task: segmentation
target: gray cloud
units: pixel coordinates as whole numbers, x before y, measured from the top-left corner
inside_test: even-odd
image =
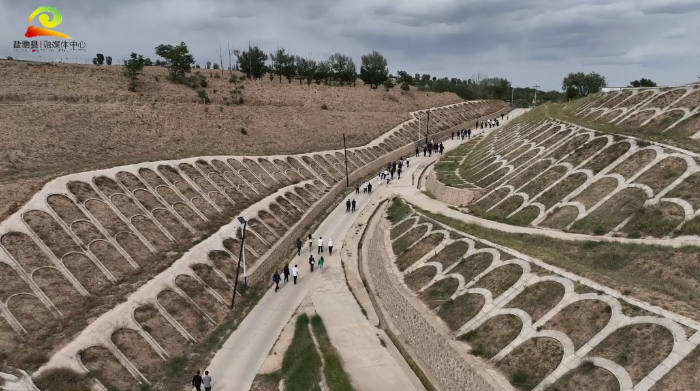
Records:
[[[42,53],[42,59],[54,60],[78,57],[79,62],[87,61],[98,52],[122,59],[133,51],[155,58],[152,48],[161,43],[187,43],[198,62],[218,61],[217,50],[220,41],[224,51],[229,41],[234,48],[245,48],[248,43],[261,46],[268,52],[282,46],[297,54],[324,58],[337,51],[349,54],[358,62],[362,54],[376,50],[386,55],[392,72],[402,69],[412,73],[428,73],[432,75],[465,78],[478,71],[511,79],[516,86],[540,85],[547,89],[558,89],[562,78],[568,72],[595,70],[606,76],[612,85],[625,85],[632,79],[648,77],[662,84],[674,84],[696,80],[696,65],[700,59],[700,29],[696,22],[700,12],[698,0],[591,0],[584,3],[573,0],[490,1],[464,0],[299,0],[292,2],[280,0],[140,0],[57,0],[48,2],[0,0],[0,56],[21,55],[12,51],[12,40],[23,40],[29,14],[38,6],[48,4],[60,8],[65,22],[57,29],[87,43],[88,52],[63,54]],[[31,53],[20,53],[28,58]]]

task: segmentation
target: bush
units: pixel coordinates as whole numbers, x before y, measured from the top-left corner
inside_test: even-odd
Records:
[[[582,364],[580,365],[581,371],[585,373],[589,373],[594,371],[596,367],[594,363],[590,360],[584,360]]]
[[[206,91],[204,90],[198,90],[197,93],[199,101],[203,103],[203,104],[207,104],[210,103],[210,100]]]
[[[469,352],[473,355],[477,357],[480,357],[484,355],[485,353],[485,349],[481,346],[476,346]]]
[[[221,77],[219,73],[217,73],[213,75],[213,78],[218,79],[222,78]]]
[[[594,229],[594,234],[600,236],[600,235],[604,235],[606,232],[606,230],[601,226],[596,226]]]
[[[238,76],[234,74],[231,74],[230,78],[229,79],[229,83],[235,83],[239,81]]]
[[[44,352],[40,350],[33,348],[28,348],[18,357],[16,362],[17,366],[22,368],[29,369],[34,369],[38,368],[49,360],[48,355]]]
[[[402,83],[400,88],[402,88],[400,89],[404,91],[408,91],[410,90],[410,86],[407,82],[403,82],[405,83]]]
[[[515,386],[520,386],[524,385],[527,381],[529,377],[529,374],[521,370],[514,372],[511,377],[511,384]]]
[[[322,110],[328,110],[328,106],[326,104],[322,104],[321,107]]]
[[[627,237],[633,239],[637,239],[641,238],[641,233],[639,232],[632,232],[628,234]]]
[[[244,128],[240,128],[240,132],[245,135],[247,135],[247,130]]]
[[[58,368],[54,369],[49,369],[41,375],[34,379],[35,384],[39,389],[55,391],[90,391],[91,389],[88,378],[86,376],[68,368]]]

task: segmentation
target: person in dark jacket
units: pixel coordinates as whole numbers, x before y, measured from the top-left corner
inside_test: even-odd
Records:
[[[349,198],[346,202],[346,213],[350,212],[351,204],[351,202]]]
[[[203,380],[200,374],[200,371],[198,370],[192,380],[192,385],[197,391],[201,391],[201,387]]]
[[[288,282],[290,273],[290,269],[289,269],[288,265],[285,265],[283,270],[284,280],[285,283]]]
[[[355,212],[356,210],[356,201],[354,198],[351,203],[351,208],[352,212]]]
[[[313,272],[315,263],[315,260],[312,255],[309,258],[310,272]]]
[[[300,252],[303,244],[302,243],[301,239],[299,237],[296,242],[296,246],[298,251],[298,254],[296,255],[300,255]]]
[[[275,272],[272,279],[275,284],[275,291],[276,293],[279,289],[279,282],[282,280],[278,271],[275,271]]]

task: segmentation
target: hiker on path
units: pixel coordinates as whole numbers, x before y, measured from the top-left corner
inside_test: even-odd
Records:
[[[333,246],[334,244],[332,240],[332,239],[329,238],[327,243],[329,251],[329,255],[332,255]]]
[[[285,265],[283,269],[284,281],[286,284],[289,280],[289,278],[290,270],[288,265]]]
[[[439,151],[441,155],[445,152],[444,151],[445,147],[444,147],[443,143],[440,143],[439,147]]]
[[[357,200],[353,199],[351,205],[351,209],[353,213],[356,211],[356,201]],[[329,249],[330,251],[330,248]]]
[[[505,115],[503,112],[501,115],[501,119],[502,121]]]
[[[297,265],[295,265],[291,270],[293,278],[293,281],[295,285],[297,284],[297,280],[299,272]]]
[[[401,174],[402,170],[400,167],[397,171],[398,175],[398,179],[401,179]]]
[[[194,376],[192,380],[192,384],[195,388],[197,391],[201,391],[202,379],[202,378],[200,375],[200,371],[198,370]]]
[[[302,246],[302,242],[300,238],[299,237],[296,241],[296,246],[298,251],[297,255],[300,255],[301,250]]]
[[[323,252],[323,241],[322,237],[319,237],[318,242],[318,254],[324,253]]]
[[[471,129],[468,129],[467,133],[468,137],[469,140],[471,137],[472,132]]]
[[[350,212],[350,206],[351,202],[349,198],[346,202],[346,213]]]
[[[359,190],[360,188],[359,183],[356,188],[356,194],[359,194]]]
[[[311,234],[308,235],[309,250],[311,251],[313,246],[313,239]]]
[[[315,260],[311,254],[309,258],[310,272],[313,272],[315,263]]]
[[[410,166],[410,162],[408,156],[406,159],[406,167],[408,168]]]
[[[205,375],[203,377],[203,383],[205,391],[211,391],[212,385],[211,386],[212,379],[208,371],[205,371]]]
[[[275,291],[276,293],[279,289],[279,282],[282,280],[278,271],[275,271],[275,272],[273,275],[272,279],[275,284]]]
[[[323,256],[321,256],[318,261],[319,268],[322,273],[323,270],[323,266],[325,261],[324,260]]]
[[[372,184],[370,183],[368,183],[368,193],[371,194],[372,192]]]
[[[427,147],[424,147],[423,150],[424,157],[426,157],[427,151]]]
[[[418,157],[419,155],[419,150],[418,146],[416,146],[415,151],[415,156]]]

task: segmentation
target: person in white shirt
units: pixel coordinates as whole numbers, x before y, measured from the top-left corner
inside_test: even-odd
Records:
[[[211,385],[212,379],[208,371],[205,371],[205,375],[202,377],[203,381],[203,384],[205,391],[211,391],[212,387]]]
[[[331,255],[332,255],[333,246],[333,242],[332,239],[329,238],[327,244],[330,256]]]
[[[322,237],[319,237],[318,242],[318,254],[324,253],[323,252],[323,241]]]
[[[299,271],[296,264],[292,269],[292,271],[293,281],[295,285],[297,284],[297,280],[299,273]]]

